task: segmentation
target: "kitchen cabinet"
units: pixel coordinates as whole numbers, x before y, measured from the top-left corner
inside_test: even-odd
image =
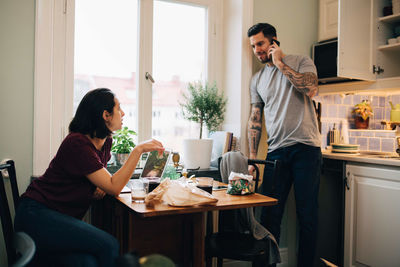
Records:
[[[348,163],[346,166],[346,176],[348,188],[345,193],[345,228],[344,251],[344,266],[375,266],[384,267],[399,266],[400,260],[400,233],[399,229],[400,221],[400,167],[377,165],[359,165],[355,163]]]
[[[319,21],[318,42],[339,37],[338,36],[338,0],[319,0]]]
[[[382,0],[339,0],[338,9],[339,9],[338,22],[338,56],[337,60],[338,68],[338,76],[340,77],[372,82],[369,84],[364,84],[359,88],[370,89],[387,89],[400,88],[400,43],[388,45],[387,40],[394,37],[394,28],[400,24],[400,14],[395,14],[383,17],[383,7],[388,5],[388,1]],[[333,87],[328,85],[319,87],[322,93],[325,88]]]

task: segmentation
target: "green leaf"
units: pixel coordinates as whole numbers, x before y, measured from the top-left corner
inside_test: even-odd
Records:
[[[137,135],[135,131],[131,130],[128,129],[128,127],[124,127],[121,129],[116,131],[113,136],[113,142],[111,151],[115,153],[130,153],[132,149],[136,146],[134,142],[133,141],[132,136]]]
[[[225,98],[223,93],[219,94],[216,84],[210,85],[207,82],[205,86],[199,81],[188,84],[188,94],[181,93],[184,99],[184,102],[180,104],[182,108],[182,112],[185,119],[196,122],[200,124],[200,139],[202,136],[202,127],[204,123],[207,127],[210,132],[218,130],[218,128],[222,123],[224,119],[224,115],[226,110],[227,99]]]

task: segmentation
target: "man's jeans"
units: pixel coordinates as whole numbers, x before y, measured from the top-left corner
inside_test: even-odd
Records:
[[[300,231],[298,257],[298,266],[305,267],[309,267],[313,266],[315,254],[318,216],[318,197],[322,159],[321,148],[302,144],[298,144],[287,147],[283,147],[267,154],[267,160],[280,160],[282,163],[279,176],[277,177],[274,186],[272,182],[272,175],[271,170],[265,170],[262,187],[263,194],[278,199],[278,204],[270,207],[264,207],[261,217],[261,223],[274,235],[278,242],[280,237],[280,226],[287,198],[293,183],[296,203],[296,212],[300,227]]]
[[[48,208],[42,204],[29,198],[22,198],[18,206],[15,219],[15,231],[22,231],[27,233],[34,241],[36,245],[36,252],[34,260],[30,265],[31,266],[113,266],[115,260],[119,254],[119,245],[116,239],[109,234],[93,226],[75,218],[58,212]]]

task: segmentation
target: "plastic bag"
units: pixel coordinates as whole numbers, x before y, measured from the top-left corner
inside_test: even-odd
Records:
[[[253,176],[240,173],[231,172],[228,179],[229,183],[228,184],[227,194],[236,195],[244,195],[254,193],[255,181],[253,180]]]
[[[172,206],[183,206],[206,205],[210,205],[214,204],[219,200],[207,192],[196,187],[195,184],[189,183],[186,178],[181,178],[177,180],[171,180],[167,178],[160,183],[160,185],[146,196],[145,201],[146,205],[153,205],[158,202],[164,202]]]

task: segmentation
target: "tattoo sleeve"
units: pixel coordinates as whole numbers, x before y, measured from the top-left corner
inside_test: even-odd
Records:
[[[298,91],[309,96],[311,98],[315,96],[318,92],[318,79],[316,75],[314,73],[310,72],[303,73],[299,73],[295,71],[285,64],[284,64],[282,69],[282,73],[286,76]]]
[[[256,158],[262,130],[262,112],[264,104],[262,103],[256,103],[251,105],[251,114],[248,123],[248,131],[249,149],[249,153],[250,153],[249,157],[253,159]]]

